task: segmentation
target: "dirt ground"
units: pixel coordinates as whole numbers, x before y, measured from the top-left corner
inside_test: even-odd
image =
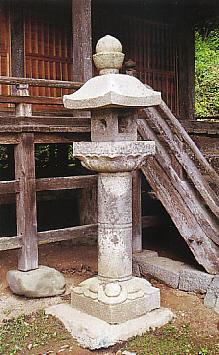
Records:
[[[39,247],[40,260],[40,264],[56,268],[65,275],[67,284],[67,291],[63,296],[37,300],[28,300],[24,298],[13,295],[7,285],[6,278],[6,274],[8,270],[16,268],[17,264],[17,251],[6,251],[0,253],[0,324],[3,319],[8,319],[19,316],[21,314],[29,314],[50,305],[62,302],[68,302],[70,298],[70,287],[76,285],[81,281],[96,274],[97,272],[97,249],[95,245],[77,245],[71,242],[62,242]],[[203,306],[203,295],[197,295],[173,289],[152,279],[153,286],[160,287],[162,306],[171,308],[175,315],[174,323],[178,325],[190,323],[191,329],[194,334],[211,338],[218,338],[219,344],[219,315]],[[68,348],[62,348],[61,354],[66,354],[71,353],[81,355],[107,353],[113,354],[119,347],[106,351],[91,352],[78,347],[73,339],[68,342]],[[53,354],[59,354],[60,347],[67,344],[52,344]],[[34,354],[41,354],[40,351]],[[45,350],[42,354],[46,354]]]

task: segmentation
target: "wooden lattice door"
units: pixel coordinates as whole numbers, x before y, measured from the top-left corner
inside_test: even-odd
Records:
[[[37,78],[61,80],[72,80],[72,47],[71,10],[64,6],[66,4],[62,4],[42,1],[31,5],[31,7],[25,8],[24,22],[25,34],[25,73],[26,77]],[[55,97],[60,96],[69,91],[53,88],[31,88],[31,94],[34,95]]]

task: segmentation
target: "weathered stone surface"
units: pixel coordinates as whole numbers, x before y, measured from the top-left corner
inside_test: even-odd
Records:
[[[88,169],[96,171],[102,173],[125,172],[131,171],[141,166],[146,157],[150,155],[154,155],[156,150],[155,147],[155,143],[152,141],[127,141],[123,142],[73,142],[73,155],[82,161],[82,165]]]
[[[208,273],[197,270],[185,265],[183,269],[180,273],[179,289],[182,290],[192,292],[202,293],[206,293],[207,290],[213,278],[213,275],[208,274]]]
[[[106,348],[120,341],[124,341],[133,336],[142,334],[150,329],[154,329],[168,323],[173,317],[173,313],[168,309],[161,308],[157,310],[152,311],[141,317],[139,317],[117,325],[111,325],[102,320],[79,311],[66,304],[58,304],[60,305],[53,306],[46,309],[46,313],[55,316],[63,322],[66,328],[79,343],[83,347],[93,349]]]
[[[65,108],[74,109],[86,109],[106,107],[142,107],[158,105],[161,103],[161,93],[146,88],[144,84],[140,82],[137,78],[123,74],[107,74],[105,75],[97,76],[89,80],[78,90],[72,94],[63,96],[63,101]]]
[[[219,275],[218,275],[214,277],[211,283],[208,288],[204,301],[205,306],[212,308],[218,313],[219,313]]]
[[[55,269],[45,266],[40,266],[38,269],[25,272],[20,271],[16,270],[12,270],[7,273],[7,279],[9,286],[13,293],[27,297],[34,298],[47,297],[52,296],[56,296],[62,294],[65,290],[65,280],[63,275]]]
[[[124,57],[121,44],[117,39],[111,36],[105,36],[99,40],[96,48],[97,52],[93,57],[95,65],[100,69],[100,74],[105,74],[90,79],[78,90],[74,93],[70,95],[64,95],[63,99],[64,107],[72,109],[84,109],[105,107],[137,107],[157,105],[161,103],[161,95],[160,93],[147,88],[145,86],[140,80],[132,76],[122,74],[118,74],[120,68],[121,68]]]
[[[172,260],[164,257],[152,257],[148,258],[147,256],[141,256],[138,260],[138,261],[142,275],[146,275],[144,276],[150,275],[162,281],[168,285],[174,288],[178,288],[180,275],[182,268],[185,264],[181,262]]]
[[[84,281],[77,287],[74,288],[71,295],[71,303],[74,308],[99,318],[111,324],[117,324],[143,315],[152,310],[160,307],[160,293],[159,289],[152,286],[149,282],[142,278],[133,277],[129,280],[121,282],[122,281],[113,282],[105,284],[96,277]]]
[[[132,268],[133,276],[140,277],[141,277],[140,263],[146,259],[144,258],[157,257],[158,257],[158,253],[156,251],[148,250],[144,250],[141,252],[137,252],[132,256],[133,264]]]

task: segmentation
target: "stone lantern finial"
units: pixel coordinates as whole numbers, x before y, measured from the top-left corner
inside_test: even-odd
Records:
[[[99,71],[100,76],[101,75],[106,74],[115,74],[119,73],[119,70],[122,66],[124,58],[125,55],[122,52],[122,46],[120,41],[114,37],[109,35],[107,35],[103,37],[97,42],[96,49],[96,54],[93,55],[94,64]]]

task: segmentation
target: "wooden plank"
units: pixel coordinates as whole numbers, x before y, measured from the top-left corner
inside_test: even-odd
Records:
[[[39,132],[34,134],[34,142],[37,143],[71,143],[71,145],[73,141],[90,141],[90,134],[86,132],[84,133],[67,132],[62,134],[58,132],[59,133],[53,132],[55,133],[41,133]]]
[[[78,226],[69,228],[54,230],[46,231],[42,232],[38,232],[38,236],[39,244],[44,244],[56,242],[65,240],[69,240],[77,238],[86,237],[88,238],[92,236],[97,236],[97,224],[92,224],[90,225]]]
[[[14,134],[5,132],[3,133],[0,132],[0,144],[18,144],[20,142],[20,138],[16,133]]]
[[[171,122],[174,126],[174,130],[183,141],[188,145],[195,157],[199,162],[205,170],[210,177],[218,184],[219,184],[219,176],[213,168],[208,162],[203,155],[194,142],[179,122],[172,113],[170,109],[168,107],[163,101],[160,106],[162,110],[167,116],[170,120]]]
[[[158,136],[154,133],[152,129],[149,125],[147,121],[138,120],[138,128],[139,132],[143,138],[155,141],[156,147],[157,152],[155,157],[158,162],[163,168],[166,174],[169,178],[173,186],[187,205],[194,217],[195,216],[197,222],[202,228],[205,232],[207,237],[213,240],[217,244],[219,244],[218,228],[214,220],[205,207],[200,201],[199,197],[195,192],[191,184],[187,181],[181,180],[176,171],[173,169],[170,155],[160,141]]]
[[[21,133],[21,142],[15,147],[15,178],[20,180],[20,193],[16,195],[17,221],[17,234],[22,236],[22,247],[19,253],[18,260],[18,270],[26,271],[38,268],[38,253],[37,230],[36,205],[35,173],[34,139],[34,135],[31,133]]]
[[[0,95],[0,103],[10,103],[17,104],[22,103],[27,104],[31,104],[50,105],[59,105],[63,106],[63,102],[62,98],[45,97],[41,96],[42,97],[26,96],[21,96],[23,97],[11,95],[6,96]]]
[[[73,53],[73,81],[85,82],[92,77],[92,45],[91,22],[91,0],[72,0],[72,23]]]
[[[97,176],[93,175],[87,175],[83,176],[76,176],[66,177],[46,178],[41,178],[36,180],[36,190],[38,191],[42,191],[46,190],[48,191],[57,190],[74,189],[89,188],[96,185],[97,181]]]
[[[12,181],[0,181],[0,194],[19,192],[20,191],[19,180],[16,180]]]
[[[141,207],[142,209],[141,202],[141,170],[137,170],[133,172],[132,189],[132,242],[133,252],[142,252],[142,212]]]
[[[192,134],[203,134],[214,135],[219,134],[219,120],[217,121],[213,121],[208,120],[204,121],[205,120],[200,121],[196,120],[191,121],[187,120],[181,120],[179,121],[187,132],[187,133]]]
[[[158,130],[169,147],[190,178],[194,184],[197,190],[200,194],[213,213],[219,218],[219,202],[217,196],[204,179],[200,172],[194,163],[186,152],[186,151],[180,149],[179,146],[178,141],[170,128],[167,123],[162,117],[156,108],[151,108],[144,109],[144,110],[148,118]]]
[[[80,191],[79,206],[79,213],[80,223],[81,225],[92,224],[96,224],[97,222],[98,213],[97,190],[97,174],[96,177],[95,184],[89,188],[84,189]]]
[[[219,272],[219,268],[218,247],[208,238],[207,238],[201,227],[197,222],[194,216],[188,208],[183,199],[176,190],[166,174],[164,168],[159,165],[155,158],[151,157],[147,159],[147,165],[142,170],[152,188],[168,212],[183,238],[184,238],[195,257],[198,263],[202,265],[210,274],[216,274]]]
[[[37,79],[35,78],[23,78],[21,73],[21,75],[17,75],[13,77],[4,76],[0,76],[0,84],[10,85],[25,84],[36,87],[50,87],[68,89],[72,89],[76,90],[80,88],[83,84],[82,82],[58,80]]]
[[[8,250],[13,249],[17,249],[22,247],[22,238],[18,236],[13,236],[15,237],[0,237],[0,251]]]

